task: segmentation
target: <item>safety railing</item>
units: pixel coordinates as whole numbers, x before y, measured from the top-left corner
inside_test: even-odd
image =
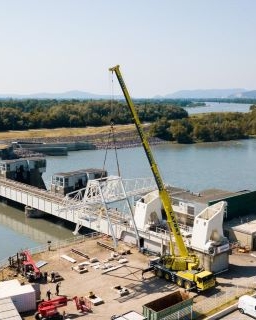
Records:
[[[218,311],[226,305],[229,305],[236,302],[239,297],[245,294],[250,294],[255,291],[256,280],[255,277],[250,277],[241,282],[234,284],[230,284],[229,288],[223,288],[217,293],[211,296],[207,296],[207,303],[205,303],[205,299],[200,301],[193,304],[194,317],[192,318],[195,319],[200,318],[201,320],[202,315],[206,315],[213,311],[213,310]]]
[[[51,250],[57,250],[61,248],[69,246],[73,244],[77,244],[77,243],[86,241],[86,239],[91,238],[96,238],[102,235],[98,232],[93,232],[88,234],[70,238],[65,240],[50,242],[47,243],[33,248],[28,248],[29,252],[33,255],[34,254],[40,253]],[[9,259],[12,258],[16,257],[16,255],[14,255],[0,260],[0,272],[5,268],[9,266]]]

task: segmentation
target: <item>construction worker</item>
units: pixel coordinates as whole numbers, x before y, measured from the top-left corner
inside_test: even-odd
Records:
[[[49,301],[51,298],[51,294],[52,294],[49,288],[46,293],[46,294],[48,298]]]
[[[55,273],[53,270],[51,273],[51,282],[55,282]]]
[[[48,272],[46,270],[43,274],[44,282],[47,283],[48,276]]]
[[[55,293],[58,297],[59,293],[59,289],[61,285],[61,282],[58,282],[56,285],[56,293]]]

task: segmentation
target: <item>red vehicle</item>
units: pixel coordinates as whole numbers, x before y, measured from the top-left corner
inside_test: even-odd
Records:
[[[22,262],[22,269],[23,273],[29,280],[30,281],[34,281],[41,278],[42,275],[41,274],[40,270],[36,265],[30,253],[27,250],[20,253],[20,254]]]
[[[73,299],[74,300],[76,304],[77,310],[81,310],[83,312],[90,312],[92,311],[91,306],[91,301],[86,298],[80,297],[79,299],[76,295]]]
[[[35,315],[35,319],[38,320],[47,319],[56,320],[54,319],[59,320],[63,318],[61,314],[58,312],[57,308],[62,306],[66,306],[68,301],[67,297],[58,297],[58,298],[47,301],[42,301],[38,306],[38,311]]]

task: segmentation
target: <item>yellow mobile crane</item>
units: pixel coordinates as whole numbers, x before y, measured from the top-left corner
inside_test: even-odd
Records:
[[[171,238],[171,232],[173,233],[177,247],[179,251],[179,255],[176,255],[171,239],[170,242],[170,254],[162,256],[160,260],[156,262],[149,268],[144,271],[154,270],[157,276],[164,277],[168,280],[175,282],[180,286],[187,289],[196,288],[199,292],[215,286],[215,277],[210,271],[198,271],[199,263],[199,258],[194,254],[190,253],[184,243],[178,223],[174,212],[172,206],[171,200],[167,190],[163,182],[148,141],[145,135],[136,110],[121,74],[119,65],[117,65],[108,70],[115,73],[131,113],[132,118],[134,122],[138,132],[145,152],[158,188],[161,201],[167,217],[167,223],[170,233],[170,240]]]

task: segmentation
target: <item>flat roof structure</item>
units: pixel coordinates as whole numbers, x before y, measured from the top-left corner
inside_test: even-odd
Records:
[[[252,234],[256,233],[256,222],[255,215],[248,215],[240,218],[241,219],[237,218],[231,220],[227,223],[224,224],[224,226],[232,229],[232,230],[240,232],[245,234],[254,235]]]
[[[9,298],[11,298],[18,312],[24,312],[32,310],[35,310],[36,306],[36,295],[35,290],[31,284],[29,284],[21,285],[18,279],[14,279],[12,280],[4,281],[0,282],[0,299]],[[1,316],[0,319],[2,319]]]
[[[22,320],[22,319],[15,306],[11,298],[10,297],[6,298],[0,299],[0,319],[3,320]]]
[[[66,177],[73,176],[86,173],[102,173],[106,172],[105,170],[94,168],[89,168],[87,169],[82,169],[74,171],[68,172],[64,172],[54,173],[54,176],[61,176]]]
[[[198,202],[202,203],[207,204],[211,201],[221,200],[224,198],[235,196],[239,194],[243,194],[248,192],[250,191],[246,190],[236,192],[232,192],[219,189],[211,189],[203,190],[199,192],[190,192],[190,190],[186,190],[173,187],[168,187],[168,190],[173,198],[180,199],[185,201],[194,202]]]

